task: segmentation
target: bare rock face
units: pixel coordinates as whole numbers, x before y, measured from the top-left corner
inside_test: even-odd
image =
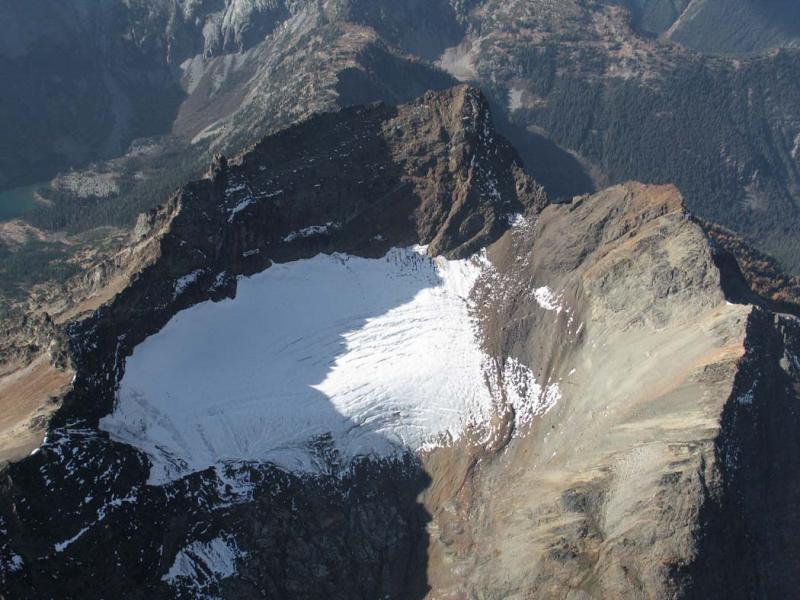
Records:
[[[74,372],[68,348],[68,339],[48,314],[16,317],[4,320],[0,336],[0,402],[3,410],[0,419],[0,464],[22,459],[41,444],[51,415],[59,406],[61,398],[68,391]]]
[[[396,108],[378,104],[319,116],[264,139],[240,156],[213,160],[208,178],[190,183],[138,222],[128,255],[100,279],[111,281],[119,270],[125,283],[85,319],[64,325],[75,378],[37,452],[0,472],[0,592],[10,597],[151,598],[484,598],[737,597],[790,594],[797,580],[794,501],[799,493],[794,478],[781,476],[795,468],[800,326],[793,315],[779,313],[740,261],[687,212],[676,189],[630,183],[562,204],[549,204],[541,188],[524,174],[514,149],[494,132],[487,102],[477,90],[463,85]],[[458,438],[385,460],[363,459],[343,467],[331,436],[313,439],[313,452],[326,469],[313,474],[281,469],[268,462],[224,463],[153,486],[147,454],[110,438],[98,421],[114,410],[117,389],[134,349],[197,303],[235,299],[240,279],[324,252],[379,259],[392,247],[426,244],[429,255],[472,260],[482,271],[469,295],[470,322],[485,359],[481,373],[494,402],[490,417]],[[731,276],[744,296],[731,296]]]
[[[796,348],[790,340],[798,331],[797,318],[726,300],[713,248],[703,228],[690,219],[675,188],[627,184],[563,205],[549,205],[538,217],[518,224],[488,250],[496,270],[487,277],[481,299],[484,340],[512,396],[520,386],[520,373],[529,370],[544,389],[557,384],[561,397],[544,415],[522,423],[512,413],[504,443],[488,455],[478,448],[472,461],[462,462],[459,476],[452,475],[452,457],[431,459],[432,484],[425,494],[438,536],[432,536],[428,575],[440,594],[546,598],[671,597],[747,597],[788,591],[797,574],[782,574],[758,559],[788,539],[775,528],[760,529],[765,513],[748,503],[770,484],[755,473],[773,463],[789,470],[794,463],[794,440],[768,447],[755,441],[769,424],[752,426],[750,412],[765,411],[762,423],[779,415],[794,424],[797,388]],[[783,484],[772,500],[792,527],[791,504],[796,485]],[[758,549],[743,556],[736,548],[753,534]],[[751,462],[743,467],[740,452]]]

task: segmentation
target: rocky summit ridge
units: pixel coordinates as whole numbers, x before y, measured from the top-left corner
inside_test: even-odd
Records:
[[[32,455],[7,466],[0,475],[0,594],[15,598],[254,598],[428,598],[789,597],[797,586],[795,516],[797,447],[800,333],[795,301],[768,295],[774,273],[765,267],[754,274],[746,246],[691,215],[675,187],[628,183],[563,203],[550,203],[541,187],[525,174],[515,150],[495,132],[487,100],[473,88],[461,85],[395,108],[382,104],[342,109],[289,127],[232,158],[216,157],[206,178],[185,185],[164,204],[139,218],[128,252],[98,280],[113,287],[64,325],[41,329],[43,338],[63,340],[52,348],[52,362],[76,373],[48,425],[46,439]],[[311,444],[325,470],[311,476],[265,463],[225,463],[157,485],[149,485],[150,460],[132,445],[116,442],[98,425],[115,407],[117,387],[136,348],[200,303],[234,301],[241,279],[323,254],[380,259],[391,249],[424,245],[431,260],[471,260],[481,271],[469,293],[469,323],[485,359],[481,373],[494,401],[492,416],[470,435],[386,460],[365,458],[343,466],[334,438],[318,437]]]

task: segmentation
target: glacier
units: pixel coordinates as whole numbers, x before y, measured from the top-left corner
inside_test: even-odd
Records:
[[[113,412],[99,424],[115,440],[132,445],[147,454],[152,464],[149,483],[158,485],[216,465],[248,462],[271,463],[290,471],[314,473],[330,468],[331,455],[343,466],[360,457],[383,458],[448,444],[490,419],[493,403],[482,366],[486,358],[480,347],[469,295],[481,272],[484,259],[449,260],[427,256],[425,247],[393,249],[379,259],[331,254],[276,265],[250,278],[240,278],[235,299],[201,303],[176,314],[161,331],[141,342],[127,360]]]

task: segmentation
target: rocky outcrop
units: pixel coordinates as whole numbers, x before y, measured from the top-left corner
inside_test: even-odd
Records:
[[[514,228],[488,250],[495,270],[488,275],[482,294],[484,340],[511,394],[524,394],[532,375],[542,388],[558,385],[559,399],[548,412],[527,420],[511,414],[498,449],[476,448],[471,460],[435,455],[427,465],[433,481],[423,496],[433,521],[428,572],[435,594],[493,597],[598,598],[746,597],[786,593],[796,576],[770,567],[766,556],[788,541],[781,528],[791,529],[794,517],[788,507],[797,492],[794,483],[776,484],[772,517],[779,521],[766,528],[756,499],[769,484],[761,479],[761,469],[775,462],[789,469],[794,460],[794,406],[798,400],[794,334],[797,319],[726,300],[712,242],[702,228],[690,218],[676,189],[628,184],[563,205],[550,205],[537,217]],[[783,423],[781,443],[771,444],[775,436],[742,412],[762,409]],[[759,538],[759,555],[739,553],[749,534]],[[755,389],[746,373],[760,371]],[[738,455],[745,452],[750,463],[742,467]]]
[[[686,597],[716,597],[739,598],[792,596],[798,584],[797,562],[798,552],[797,541],[791,533],[799,526],[795,506],[800,491],[794,477],[788,476],[798,465],[798,409],[800,365],[800,321],[794,316],[755,309],[748,320],[745,353],[739,362],[732,396],[723,409],[720,421],[720,432],[715,442],[716,478],[710,488],[710,498],[700,514],[701,527],[698,546],[698,558],[687,571],[691,582]]]
[[[68,389],[74,374],[72,361],[68,351],[68,339],[48,314],[27,316],[16,315],[3,321],[0,333],[0,404],[2,408],[0,419],[0,464],[23,458],[41,444],[50,416],[58,408],[61,399]]]
[[[67,339],[46,314],[41,316],[20,316],[3,321],[2,342],[0,346],[0,364],[5,367],[0,373],[4,374],[18,364],[30,362],[33,357],[43,352],[47,353],[49,362],[55,367],[64,368],[68,366]]]
[[[728,274],[725,281],[726,291],[730,296],[746,300],[755,304],[766,303],[769,308],[778,312],[785,312],[797,315],[800,311],[800,278],[785,274],[773,258],[757,251],[747,244],[737,235],[723,227],[703,220],[702,225],[712,240],[719,268]]]

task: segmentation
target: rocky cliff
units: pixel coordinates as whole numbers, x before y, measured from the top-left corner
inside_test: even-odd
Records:
[[[765,512],[746,499],[764,493],[763,469],[792,469],[794,441],[785,440],[767,450],[767,423],[781,413],[791,439],[797,398],[796,346],[797,317],[731,301],[723,292],[727,276],[717,266],[720,257],[703,228],[692,220],[675,188],[629,184],[563,205],[549,205],[536,219],[513,229],[488,250],[493,264],[482,293],[484,338],[500,372],[518,385],[527,367],[538,381],[557,382],[562,396],[550,412],[517,428],[500,451],[469,466],[450,502],[429,508],[440,533],[432,544],[430,570],[434,588],[492,597],[591,598],[624,597],[781,597],[794,585],[794,576],[739,551],[749,538],[762,554],[787,541],[777,528],[764,526]],[[773,515],[791,529],[790,506],[795,492],[780,484]],[[443,477],[433,462],[431,496],[450,484],[451,473]],[[737,487],[743,476],[750,483]]]
[[[75,379],[50,423],[45,441],[34,454],[3,469],[0,490],[0,588],[6,597],[457,598],[753,597],[790,595],[797,579],[794,515],[796,444],[800,327],[793,302],[777,305],[765,293],[769,271],[748,275],[743,243],[726,241],[688,213],[676,188],[627,184],[562,204],[549,204],[542,189],[524,173],[515,151],[494,132],[486,100],[476,90],[461,86],[396,108],[382,105],[344,109],[288,128],[232,159],[216,157],[206,178],[183,186],[168,202],[141,218],[134,234],[140,250],[125,265],[125,284],[87,317],[63,326]],[[200,305],[226,307],[241,294],[245,279],[305,261],[320,253],[337,257],[351,270],[357,257],[381,260],[390,248],[426,244],[428,254],[480,272],[470,290],[465,324],[484,357],[478,376],[492,404],[484,419],[435,443],[380,459],[369,452],[347,463],[335,436],[310,438],[308,447],[320,469],[309,473],[258,461],[227,461],[161,482],[152,480],[153,455],[108,433],[100,421],[119,406],[118,387],[138,349]],[[146,436],[159,422],[145,414],[133,437]],[[354,419],[349,429],[364,428],[368,421]],[[332,288],[321,286],[315,293],[328,298]],[[319,361],[300,352],[298,361]]]

